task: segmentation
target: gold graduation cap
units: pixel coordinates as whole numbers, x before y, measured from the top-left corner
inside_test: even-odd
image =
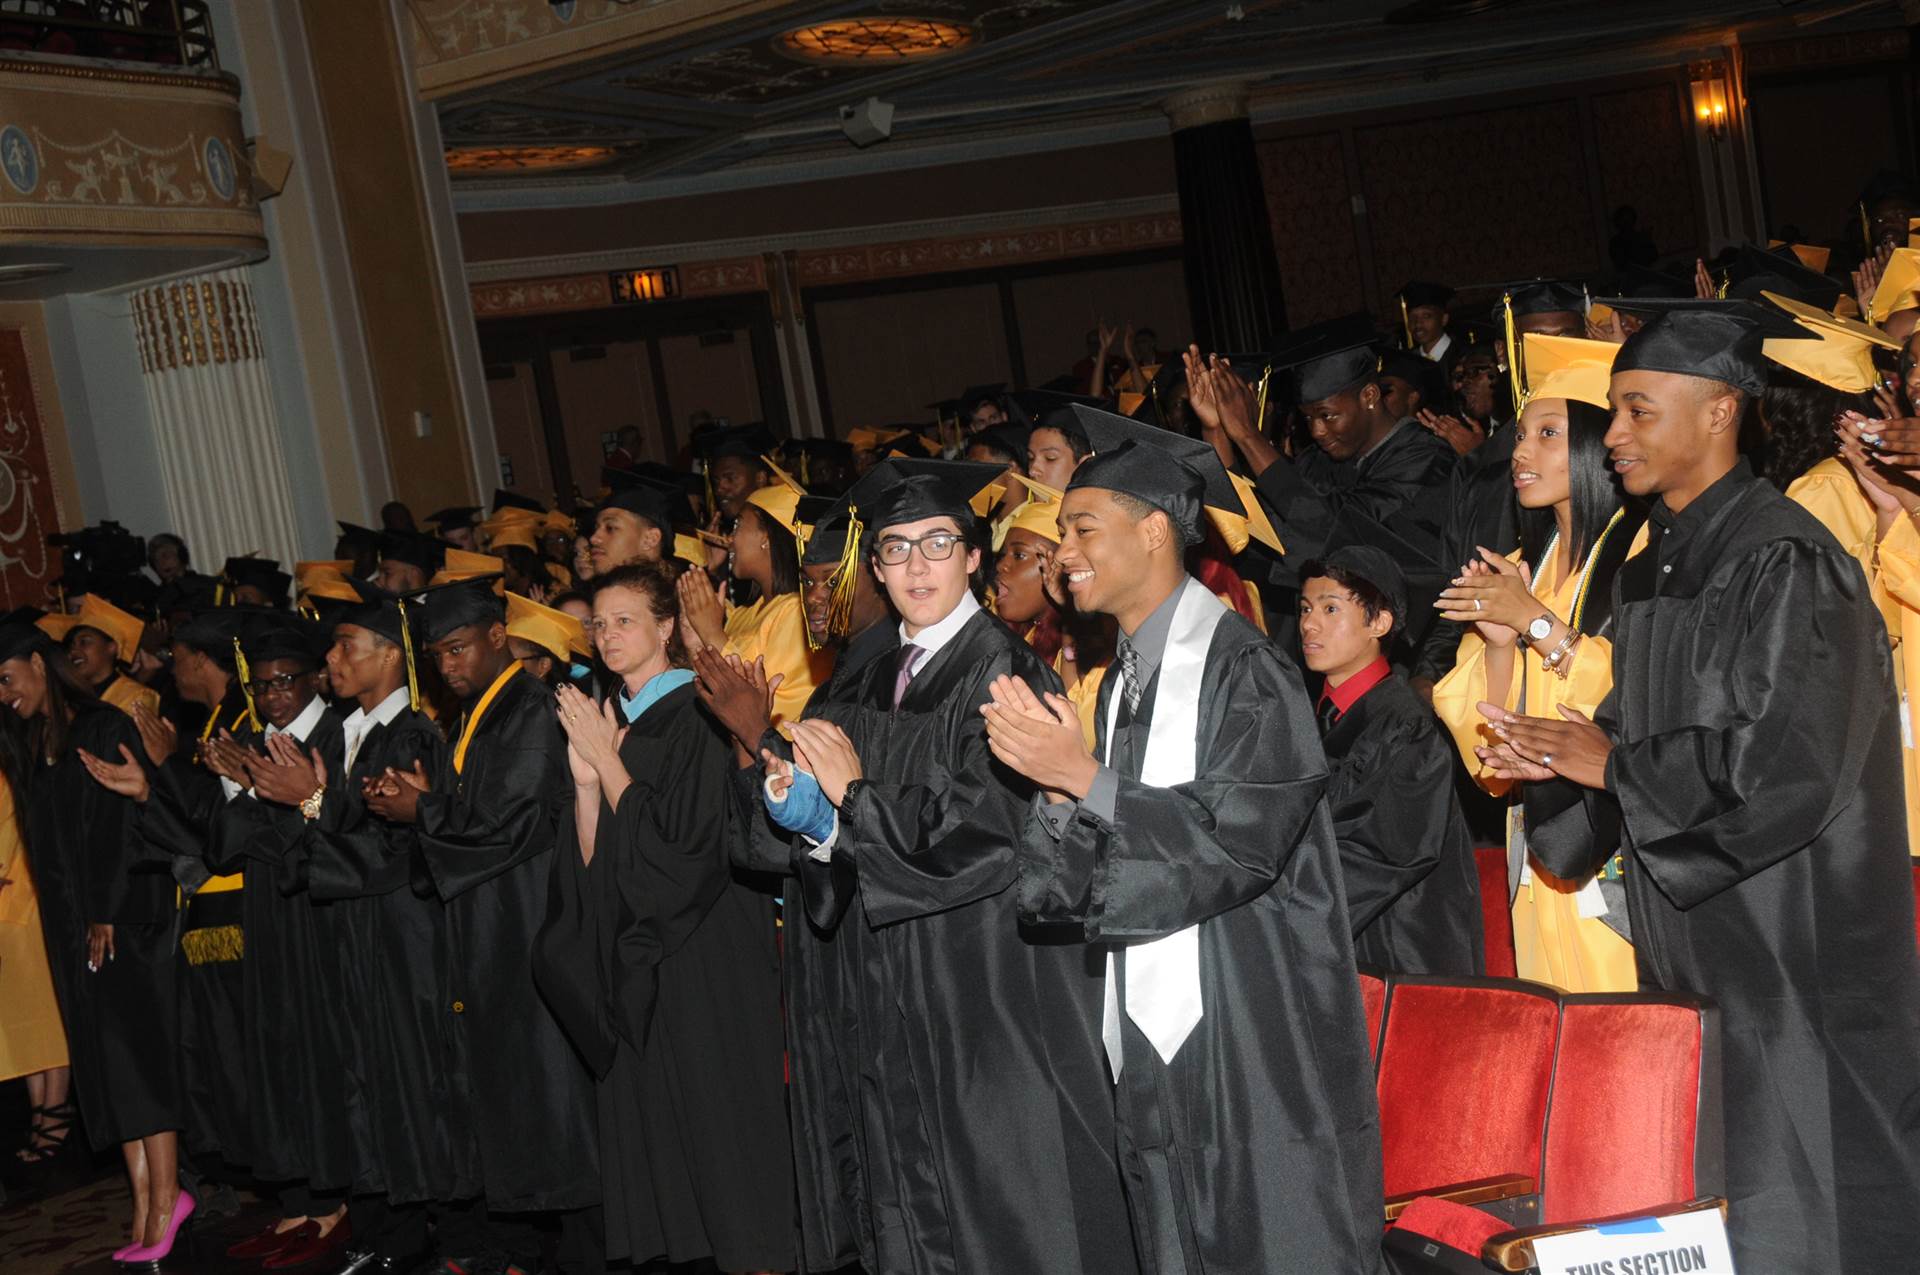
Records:
[[[1874,324],[1883,324],[1892,313],[1907,309],[1920,308],[1920,248],[1894,248],[1883,270],[1880,281],[1870,302],[1866,319]]]
[[[1613,359],[1621,347],[1610,342],[1526,332],[1522,337],[1527,385],[1524,397],[1526,402],[1539,397],[1572,399],[1604,408],[1610,407],[1608,393]]]
[[[1028,489],[1031,497],[1021,505],[1006,525],[1006,531],[1023,530],[1032,533],[1056,545],[1060,544],[1061,534],[1057,524],[1063,492],[1018,473],[1011,476]],[[998,482],[987,488],[987,493],[997,493],[1003,489]]]
[[[507,547],[520,547],[539,552],[538,537],[543,528],[541,520],[518,520],[502,526],[487,537],[487,548],[496,552]]]
[[[1873,364],[1872,351],[1875,346],[1898,350],[1901,343],[1876,327],[1854,320],[1829,314],[1814,307],[1776,293],[1763,291],[1761,295],[1788,313],[1813,334],[1813,339],[1767,338],[1763,343],[1763,352],[1768,359],[1823,384],[1852,394],[1871,390],[1880,383],[1880,376]]]
[[[506,633],[532,643],[560,659],[564,659],[571,655],[582,660],[590,659],[592,654],[581,620],[566,612],[545,606],[512,592],[506,594]]]
[[[504,574],[504,563],[497,557],[449,548],[442,569],[430,579],[429,588],[485,576]]]
[[[56,641],[64,641],[74,628],[87,627],[102,633],[117,645],[119,662],[130,664],[136,658],[145,626],[144,621],[115,606],[96,593],[89,593],[83,599],[77,614],[54,613],[43,616],[35,622],[38,628]]]
[[[791,534],[798,535],[797,509],[800,499],[806,495],[805,489],[770,458],[764,455],[760,458],[774,477],[775,481],[757,489],[748,496],[746,503],[755,506]]]
[[[1244,549],[1249,539],[1256,540],[1278,553],[1284,554],[1284,547],[1257,492],[1253,479],[1230,469],[1227,473],[1247,512],[1245,516],[1231,511],[1207,507],[1207,515],[1228,545],[1230,552],[1237,554]]]
[[[1790,244],[1783,240],[1770,239],[1768,243],[1769,249],[1788,248],[1803,266],[1820,273],[1826,273],[1832,250],[1822,246],[1802,244]],[[1920,219],[1915,219],[1915,225],[1920,228]]]

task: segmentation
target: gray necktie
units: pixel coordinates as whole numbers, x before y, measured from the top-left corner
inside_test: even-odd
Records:
[[[897,709],[902,701],[914,674],[915,662],[924,649],[910,643],[901,648],[897,654],[896,679],[893,695],[893,707]]]

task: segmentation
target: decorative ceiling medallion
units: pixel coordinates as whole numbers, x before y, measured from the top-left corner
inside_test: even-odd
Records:
[[[937,19],[885,16],[840,18],[794,29],[779,36],[775,46],[785,54],[802,60],[834,64],[885,65],[950,54],[971,45],[975,37],[972,28],[966,25]]]
[[[509,172],[551,172],[577,170],[607,164],[621,154],[620,148],[608,145],[566,144],[450,147],[445,153],[447,168],[455,176]]]

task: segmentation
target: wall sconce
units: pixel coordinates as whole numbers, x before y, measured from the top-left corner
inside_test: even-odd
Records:
[[[1709,64],[1705,67],[1697,68],[1689,86],[1697,124],[1708,137],[1717,142],[1724,141],[1728,134],[1728,102],[1724,79],[1717,64]]]

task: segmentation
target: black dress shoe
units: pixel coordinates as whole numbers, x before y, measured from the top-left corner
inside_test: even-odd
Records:
[[[330,1275],[407,1275],[414,1270],[419,1261],[419,1257],[397,1258],[381,1256],[372,1252],[349,1249],[346,1254],[344,1264],[332,1271]]]

